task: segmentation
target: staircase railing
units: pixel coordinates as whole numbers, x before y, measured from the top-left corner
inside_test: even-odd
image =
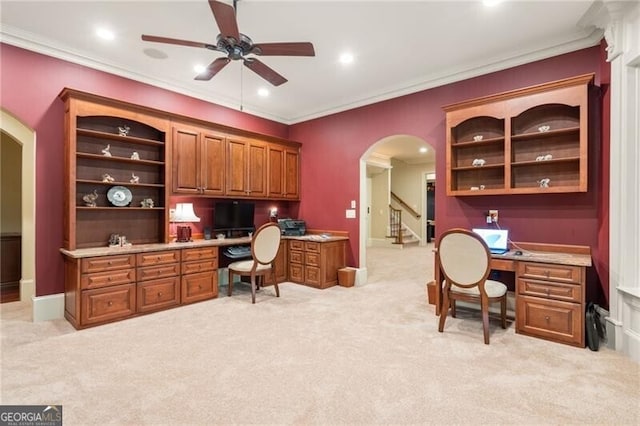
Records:
[[[394,244],[403,244],[402,219],[402,210],[393,207],[389,204],[390,230],[390,237],[395,238]]]
[[[416,219],[420,219],[421,215],[412,208],[403,200],[393,192],[391,190],[390,194],[392,199],[393,199],[400,205]]]

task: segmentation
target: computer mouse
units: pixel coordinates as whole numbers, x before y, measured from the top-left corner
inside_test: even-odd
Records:
[[[523,255],[523,252],[519,250],[516,250],[514,254],[514,255],[518,256],[519,255]]]

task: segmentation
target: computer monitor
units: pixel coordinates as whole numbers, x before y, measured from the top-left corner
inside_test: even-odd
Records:
[[[505,254],[508,250],[508,230],[494,229],[475,228],[471,230],[480,236],[485,242],[493,254]]]

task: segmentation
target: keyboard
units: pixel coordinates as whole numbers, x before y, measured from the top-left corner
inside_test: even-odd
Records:
[[[251,256],[251,247],[249,246],[230,246],[225,249],[225,253],[228,257],[233,258],[240,258],[247,257]]]

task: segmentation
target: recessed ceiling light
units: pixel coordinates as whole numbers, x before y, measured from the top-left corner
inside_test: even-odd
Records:
[[[262,97],[267,97],[269,94],[270,93],[269,90],[263,87],[262,87],[258,89],[258,95]]]
[[[345,65],[348,64],[352,63],[354,61],[354,57],[351,53],[347,52],[341,54],[339,58],[340,63],[345,64]]]
[[[428,152],[428,148],[426,147],[421,147],[419,150],[419,152],[424,154],[424,153]]]
[[[164,59],[168,58],[168,55],[164,52],[158,49],[152,48],[147,48],[143,50],[144,54],[152,58],[157,59]]]
[[[203,73],[206,69],[206,67],[204,65],[198,64],[193,67],[195,68],[193,68],[196,73],[199,74]]]
[[[105,40],[114,40],[115,36],[114,32],[108,29],[104,28],[98,28],[96,31],[96,35],[101,38]]]

